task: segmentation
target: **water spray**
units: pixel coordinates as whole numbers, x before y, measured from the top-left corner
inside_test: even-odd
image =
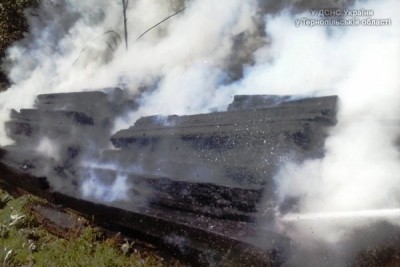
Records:
[[[306,213],[290,213],[283,215],[278,216],[282,222],[287,222],[307,221],[324,220],[335,220],[358,219],[381,219],[400,218],[400,209],[396,208],[391,209],[384,209],[362,210],[348,211],[328,212]]]

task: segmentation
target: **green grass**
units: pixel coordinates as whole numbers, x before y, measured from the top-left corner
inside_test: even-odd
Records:
[[[165,266],[163,259],[156,255],[143,254],[138,251],[125,255],[119,246],[111,239],[103,240],[99,238],[101,233],[93,227],[87,227],[79,237],[73,240],[68,240],[57,237],[47,232],[35,219],[29,212],[28,206],[41,200],[29,195],[14,199],[9,196],[5,192],[0,190],[0,266],[91,266],[99,267],[106,266],[133,266],[137,267],[154,266]]]

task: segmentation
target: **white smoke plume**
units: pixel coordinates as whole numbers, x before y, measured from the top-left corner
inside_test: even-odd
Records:
[[[394,19],[391,27],[368,27],[364,28],[352,27],[334,29],[328,34],[324,28],[303,28],[304,32],[294,30],[288,35],[277,34],[277,38],[288,38],[282,45],[293,44],[294,49],[288,48],[274,64],[271,70],[273,77],[278,77],[284,73],[292,73],[289,85],[286,81],[281,85],[286,92],[293,92],[294,87],[304,93],[301,87],[329,89],[340,96],[341,102],[337,125],[331,131],[331,135],[326,141],[326,156],[322,159],[310,160],[302,164],[290,163],[283,168],[276,178],[280,197],[293,197],[301,199],[299,210],[306,213],[354,211],[373,209],[398,208],[400,204],[399,199],[400,164],[398,147],[396,146],[399,136],[398,120],[400,93],[400,81],[399,77],[400,67],[400,24]],[[383,1],[378,4],[374,2],[354,6],[359,10],[363,8],[373,10],[376,18],[393,18],[400,9],[399,3],[394,1]],[[339,239],[351,228],[343,227],[326,229],[326,225],[322,226],[319,220],[306,224],[316,236],[332,241]],[[262,74],[258,71],[250,74],[248,81],[256,81],[254,86],[270,83],[267,75],[260,79],[251,77]],[[290,29],[290,21],[279,18],[277,22],[280,28]],[[272,44],[281,47],[278,40]],[[278,82],[273,78],[272,83]]]
[[[129,193],[130,189],[127,185],[128,176],[124,175],[117,175],[115,181],[111,184],[104,183],[97,178],[94,173],[90,178],[84,181],[82,185],[82,194],[85,199],[93,199],[96,201],[100,200],[105,201],[108,203],[116,201],[129,200]]]
[[[189,1],[185,12],[174,17],[136,41],[143,32],[164,18],[175,12],[174,7],[170,1],[131,1],[128,11],[129,47],[128,52],[123,45],[113,48],[113,59],[104,65],[106,60],[110,60],[109,47],[104,44],[104,33],[114,31],[123,37],[122,7],[119,1],[49,1],[43,1],[40,16],[31,19],[32,32],[29,38],[9,50],[9,58],[10,78],[15,85],[2,95],[0,106],[2,110],[2,121],[6,120],[10,108],[16,109],[32,106],[35,95],[42,93],[78,91],[83,88],[94,89],[118,85],[127,87],[132,95],[136,94],[139,87],[150,87],[156,85],[158,90],[148,99],[143,100],[146,104],[135,117],[157,113],[164,114],[176,113],[181,114],[208,110],[208,104],[214,96],[216,87],[227,77],[223,70],[227,57],[232,53],[232,37],[243,32],[250,34],[256,31],[253,19],[256,14],[257,1],[226,1],[222,2],[202,1]],[[119,43],[118,38],[114,36],[110,43]],[[3,144],[6,137],[3,130],[2,136]],[[250,38],[250,42],[261,42]],[[59,16],[60,11],[64,16]]]
[[[116,122],[115,129],[129,127],[139,117],[149,115],[190,114],[208,112],[226,107],[235,94],[265,94],[340,95],[340,106],[337,125],[331,130],[325,146],[326,154],[324,158],[286,164],[276,176],[278,200],[282,202],[289,198],[300,198],[298,213],[347,212],[374,209],[400,208],[400,176],[399,152],[396,144],[399,134],[397,123],[400,106],[400,25],[398,19],[400,2],[396,0],[383,0],[357,1],[349,7],[353,10],[373,10],[373,19],[392,19],[389,26],[312,27],[304,26],[296,27],[295,20],[311,16],[309,8],[325,8],[320,1],[282,1],[274,6],[273,1],[240,0],[218,1],[209,0],[177,1],[131,0],[128,11],[129,47],[128,52],[122,44],[123,29],[121,1],[99,0],[80,1],[76,0],[54,1],[43,1],[38,17],[30,18],[31,32],[28,37],[9,50],[7,64],[13,85],[10,89],[0,95],[1,123],[7,120],[10,109],[18,109],[32,106],[35,96],[42,93],[63,92],[118,86],[122,87],[134,96],[142,92],[140,109]],[[337,224],[320,228],[321,222],[308,221],[298,227],[302,235],[334,244],[352,229],[354,224]],[[184,4],[186,9],[136,41],[144,31],[180,9]],[[3,128],[0,132],[1,144],[9,143]],[[336,1],[339,7],[346,8],[346,1]],[[299,237],[298,231],[292,231],[292,238]]]

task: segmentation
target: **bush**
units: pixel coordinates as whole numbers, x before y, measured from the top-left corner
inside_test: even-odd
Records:
[[[0,0],[0,61],[4,58],[6,49],[14,42],[22,38],[24,33],[28,31],[28,25],[25,14],[25,10],[28,8],[34,8],[38,6],[40,0]],[[4,72],[0,71],[0,91],[3,90],[9,86],[9,82]]]

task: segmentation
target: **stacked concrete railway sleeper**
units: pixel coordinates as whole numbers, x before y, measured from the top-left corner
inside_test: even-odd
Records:
[[[261,225],[274,222],[274,213],[265,207],[272,206],[275,198],[273,176],[284,161],[291,160],[299,161],[323,156],[323,143],[326,137],[328,128],[336,123],[337,97],[296,98],[289,96],[236,96],[233,103],[223,112],[185,116],[154,116],[141,118],[131,127],[113,134],[111,130],[115,119],[138,108],[135,102],[129,99],[121,89],[109,88],[101,91],[44,95],[38,96],[35,108],[12,112],[10,121],[5,124],[8,135],[16,142],[12,145],[1,148],[1,186],[14,193],[29,192],[74,210],[90,218],[94,218],[101,225],[131,234],[140,235],[185,256],[196,254],[197,263],[215,262],[240,255],[239,261],[247,262],[251,259],[262,265],[281,265],[289,248],[289,240],[284,236],[274,233]]]

